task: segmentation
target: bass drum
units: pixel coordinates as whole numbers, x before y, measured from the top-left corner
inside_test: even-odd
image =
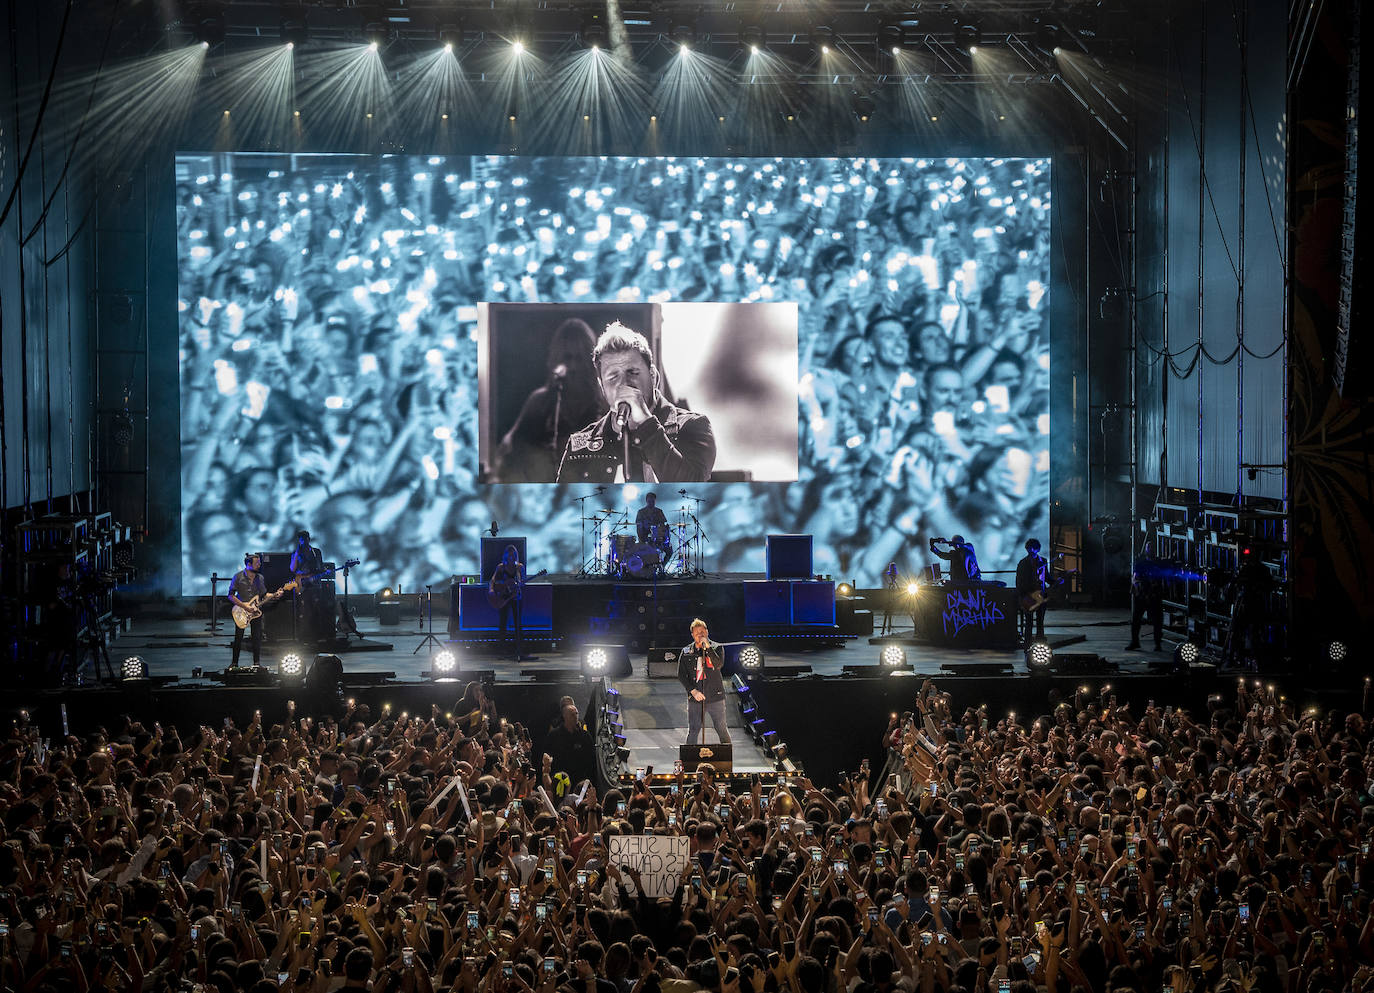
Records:
[[[653,579],[662,561],[662,553],[656,546],[646,543],[635,544],[624,563],[622,574],[633,578],[648,580]]]

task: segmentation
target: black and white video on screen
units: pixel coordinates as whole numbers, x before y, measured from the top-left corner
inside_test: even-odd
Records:
[[[669,303],[635,304],[479,304],[478,325],[482,481],[496,483],[556,483],[570,437],[611,414],[607,389],[593,363],[593,350],[609,326],[616,324],[643,336],[654,359],[654,374],[663,403],[706,417],[712,437],[711,464],[703,467],[710,481],[794,481],[797,476],[797,311],[795,303]],[[652,465],[660,482],[695,481],[690,472],[668,473]]]

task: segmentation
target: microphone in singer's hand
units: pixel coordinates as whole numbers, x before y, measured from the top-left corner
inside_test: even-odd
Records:
[[[617,412],[616,414],[618,430],[623,431],[627,424],[630,414],[630,407],[629,403],[625,401],[621,401],[617,406]]]
[[[566,380],[567,372],[567,368],[565,364],[560,364],[552,370],[553,382],[555,386],[561,388]]]

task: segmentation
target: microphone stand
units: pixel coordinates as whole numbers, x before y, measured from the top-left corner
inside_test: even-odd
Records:
[[[552,454],[555,464],[555,472],[557,472],[561,451],[559,444],[559,427],[561,416],[561,403],[563,396],[563,380],[555,380],[555,404],[553,422]]]
[[[443,649],[443,644],[433,633],[432,595],[431,584],[425,584],[425,604],[427,609],[428,623],[428,632],[415,649],[412,654],[417,654],[427,646],[432,645],[437,649]]]
[[[705,693],[704,689],[701,689],[702,699],[699,703],[700,709],[699,734],[699,745],[704,747],[705,743],[705,722],[707,717]],[[704,663],[701,658],[703,650],[698,647],[698,664],[703,666],[703,674],[704,672]],[[710,659],[709,648],[709,640],[705,653],[707,661]],[[704,684],[704,679],[700,681]]]

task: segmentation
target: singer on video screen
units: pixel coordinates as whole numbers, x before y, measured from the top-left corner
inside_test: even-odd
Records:
[[[601,394],[609,412],[570,437],[557,474],[557,482],[621,482],[638,481],[707,482],[715,461],[716,445],[710,422],[706,416],[674,406],[662,396],[651,350],[644,336],[618,322],[610,325],[597,341],[591,356]]]

